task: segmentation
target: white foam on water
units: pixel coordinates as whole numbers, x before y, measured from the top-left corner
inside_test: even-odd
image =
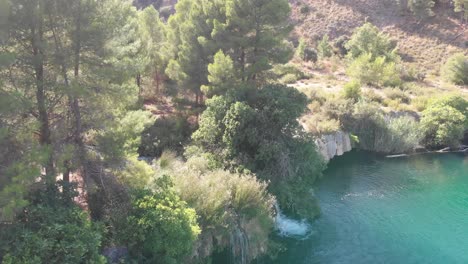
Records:
[[[278,205],[275,205],[276,211],[276,227],[280,235],[286,237],[302,238],[306,238],[310,234],[311,230],[311,226],[307,221],[303,220],[299,221],[300,220],[295,220],[287,217],[282,213]]]

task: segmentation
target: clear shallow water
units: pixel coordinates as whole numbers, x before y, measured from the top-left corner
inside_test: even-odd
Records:
[[[306,240],[286,239],[287,249],[273,263],[309,264],[314,263],[332,264],[337,263],[399,263],[409,264],[416,263],[468,263],[468,156],[452,154],[434,155],[425,155],[408,158],[390,159],[376,157],[367,153],[354,152],[334,160],[330,163],[323,179],[319,182],[317,192],[322,210],[322,216],[312,224],[312,233]]]

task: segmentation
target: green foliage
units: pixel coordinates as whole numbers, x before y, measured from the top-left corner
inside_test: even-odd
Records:
[[[365,54],[371,54],[369,60],[373,60],[379,57],[384,57],[386,61],[392,61],[396,59],[396,47],[395,43],[391,41],[389,37],[385,34],[379,31],[377,27],[367,22],[362,26],[356,29],[348,42],[346,42],[345,46],[348,50],[348,56],[355,59]]]
[[[322,39],[319,42],[317,46],[317,50],[318,54],[321,58],[327,58],[332,56],[333,54],[333,49],[329,42],[329,38],[328,35],[324,35]]]
[[[361,149],[384,153],[404,153],[413,150],[420,142],[422,138],[422,133],[418,122],[411,117],[405,116],[395,118],[384,116],[378,105],[362,101],[356,104],[353,113],[352,120],[348,125],[348,130],[358,137],[359,141],[358,145]]]
[[[8,0],[0,0],[0,44],[2,44],[6,40],[8,36],[7,32],[8,28],[8,22],[10,14],[10,1]]]
[[[141,140],[141,144],[139,148],[138,153],[143,156],[159,157],[165,150],[171,150],[182,154],[184,144],[189,141],[193,128],[184,116],[175,117],[159,118],[152,126],[148,126],[142,133]]]
[[[344,56],[348,53],[348,51],[346,47],[346,43],[349,41],[349,37],[342,35],[334,40],[334,44],[333,44],[337,54]]]
[[[175,187],[182,199],[197,211],[202,232],[199,237],[199,241],[197,250],[202,258],[208,257],[215,251],[238,247],[237,241],[230,239],[241,230],[245,234],[249,247],[247,259],[251,260],[268,250],[268,238],[273,226],[273,206],[274,200],[267,191],[267,184],[258,180],[252,173],[234,173],[218,169],[213,169],[208,153],[203,153],[198,150],[193,153],[186,163],[173,159],[171,166],[167,166],[160,173],[169,173],[173,175]]]
[[[153,168],[144,161],[140,161],[135,157],[130,157],[125,163],[124,168],[119,168],[115,172],[115,174],[119,180],[127,186],[137,189],[141,189],[145,188],[149,184],[150,184],[154,177],[154,172]]]
[[[451,96],[431,101],[424,112],[421,120],[421,124],[423,128],[425,136],[425,144],[432,147],[451,146],[457,146],[463,138],[465,130],[468,128],[468,102],[463,98],[455,96]]]
[[[197,223],[195,210],[189,208],[185,202],[181,200],[174,190],[172,181],[168,176],[164,176],[156,180],[154,191],[146,190],[141,190],[135,191],[132,201],[133,207],[127,219],[126,229],[121,231],[123,236],[122,240],[129,248],[131,256],[140,263],[178,263],[191,252],[193,244],[201,231]]]
[[[165,47],[166,42],[166,38],[165,34],[166,28],[153,4],[138,13],[138,36],[142,44],[138,53],[139,65],[139,73],[147,76],[156,81],[156,92],[159,92],[160,87],[159,79],[167,64],[168,58]]]
[[[216,153],[220,161],[238,168],[242,165],[255,172],[260,176],[273,182],[273,185],[285,187],[289,185],[305,190],[310,189],[310,185],[320,174],[323,168],[322,161],[317,153],[311,140],[302,130],[297,120],[302,114],[306,108],[307,100],[305,96],[292,88],[280,85],[268,85],[261,88],[250,91],[249,96],[242,101],[233,102],[223,97],[214,97],[207,101],[207,109],[202,115],[200,122],[200,128],[193,135],[194,142],[208,152]],[[280,199],[282,206],[301,214],[307,212],[300,207],[312,206],[312,204],[298,198],[290,193],[288,198]],[[275,194],[285,198],[288,192],[284,191],[283,196],[279,195],[284,189],[277,188]],[[313,195],[309,195],[304,190],[301,199],[311,199]],[[309,211],[307,217],[311,217],[317,211]]]
[[[24,212],[8,230],[0,235],[3,246],[5,247],[5,255],[2,263],[8,264],[35,263],[70,263],[106,263],[105,258],[99,254],[101,243],[101,231],[98,225],[92,223],[84,211],[77,206],[66,202],[67,200],[56,190],[51,190],[42,194],[36,194],[34,197],[38,202],[31,205],[25,208]]]
[[[318,55],[316,50],[315,50],[310,47],[309,46],[305,40],[306,39],[301,38],[299,42],[299,44],[296,50],[296,56],[302,60],[306,62],[311,61],[315,63],[318,59]]]
[[[306,4],[305,4],[301,6],[300,10],[301,14],[308,14],[310,11],[310,7]]]
[[[97,136],[97,142],[101,152],[107,160],[114,161],[127,156],[137,155],[138,148],[141,144],[141,134],[154,120],[154,118],[150,112],[139,110],[141,111],[130,111],[114,123],[109,124],[105,131]]]
[[[184,0],[178,2],[176,6],[176,13],[168,20],[168,40],[171,45],[170,51],[173,58],[169,63],[166,72],[170,78],[177,80],[180,86],[195,93],[199,99],[200,88],[204,85],[209,85],[208,77],[209,73],[208,65],[213,61],[213,57],[221,50],[233,60],[237,79],[244,81],[250,81],[254,82],[263,80],[262,74],[271,69],[273,63],[286,63],[292,55],[288,44],[284,40],[290,30],[288,26],[288,20],[290,9],[288,1],[284,0],[262,1],[243,1],[239,0],[225,1],[196,1]],[[225,70],[227,57],[223,57],[224,65],[211,66],[213,71],[217,68]],[[221,54],[219,54],[217,60],[214,64],[221,64]],[[215,79],[220,77],[211,76]]]
[[[407,104],[411,102],[411,98],[403,91],[397,88],[386,88],[384,91],[385,94],[388,99],[399,101],[397,102]]]
[[[227,93],[227,91],[235,86],[236,80],[233,62],[229,55],[225,55],[221,50],[215,54],[213,63],[208,65],[208,70],[209,74],[208,77],[209,85],[205,86],[202,86],[202,92],[209,98],[215,95],[222,95]]]
[[[461,53],[452,55],[443,66],[441,70],[441,76],[450,82],[459,85],[468,85],[468,57]]]
[[[457,12],[462,12],[465,20],[467,20],[468,18],[468,0],[454,0],[454,11]]]
[[[6,168],[2,168],[0,180],[2,181],[2,186],[0,189],[0,220],[5,221],[14,219],[15,215],[22,210],[26,206],[30,204],[27,198],[28,193],[40,174],[42,168],[37,164],[43,164],[48,158],[50,154],[50,150],[33,144],[24,155],[16,160],[9,164],[2,160],[7,165]],[[11,146],[3,147],[1,148],[8,151],[10,147],[15,147],[11,141],[6,141],[5,143]],[[12,149],[8,154],[13,156],[14,154]]]
[[[425,19],[434,15],[434,14],[432,10],[435,4],[435,0],[408,0],[408,7],[413,14],[420,19]]]
[[[357,101],[360,99],[361,95],[361,86],[359,82],[355,80],[352,80],[344,85],[343,90],[343,96],[347,99],[352,99],[353,101]]]
[[[379,86],[399,86],[401,83],[398,70],[395,62],[386,62],[386,58],[382,56],[374,59],[372,54],[368,53],[364,53],[351,62],[347,70],[348,75],[354,79],[359,81],[361,84],[365,84]]]
[[[287,64],[283,65],[279,64],[272,69],[272,73],[274,77],[279,79],[280,83],[287,84],[294,83],[301,79],[303,79],[307,77],[307,75],[294,65],[292,64]]]

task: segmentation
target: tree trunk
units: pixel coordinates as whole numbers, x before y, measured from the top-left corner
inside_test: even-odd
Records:
[[[142,88],[141,75],[139,72],[136,76],[136,84],[138,88],[139,92],[138,91],[138,96],[141,100],[142,94]]]
[[[88,183],[88,177],[86,159],[86,151],[82,136],[82,127],[81,110],[79,105],[79,101],[76,95],[72,94],[72,101],[71,108],[74,118],[74,141],[78,148],[78,154],[79,164],[82,168],[82,175],[85,185],[89,184]],[[78,12],[76,22],[76,29],[75,36],[76,40],[74,54],[75,58],[74,73],[75,81],[79,79],[81,52],[81,0],[77,0],[78,2]]]
[[[44,84],[44,51],[42,50],[43,44],[43,29],[42,18],[38,18],[38,23],[31,25],[31,41],[33,54],[36,59],[34,64],[34,68],[36,85],[36,96],[38,111],[38,118],[40,125],[40,144],[45,147],[50,151],[45,167],[46,183],[49,187],[55,184],[55,173],[53,161],[53,151],[48,113],[47,111],[46,98]]]
[[[241,48],[241,67],[242,81],[244,82],[246,80],[245,75],[245,62],[246,64],[245,59],[245,52],[244,48]]]

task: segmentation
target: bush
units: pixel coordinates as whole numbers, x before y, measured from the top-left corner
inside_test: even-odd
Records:
[[[465,130],[468,128],[468,102],[460,97],[452,96],[432,101],[423,112],[421,122],[425,136],[425,144],[431,147],[458,146],[463,138]]]
[[[145,162],[147,161],[141,161],[134,157],[130,157],[125,163],[124,167],[119,167],[114,173],[120,181],[126,185],[132,188],[144,188],[150,183],[154,176],[154,172],[152,167]]]
[[[300,10],[301,14],[308,14],[310,11],[310,7],[307,5],[305,4],[301,6]]]
[[[5,254],[2,263],[6,264],[47,263],[62,263],[66,264],[85,263],[106,263],[105,258],[99,254],[102,236],[100,227],[92,223],[86,213],[77,206],[69,202],[57,189],[39,193],[34,195],[35,201],[29,206],[25,208],[24,213],[20,215],[13,225],[9,226],[8,231],[0,233],[0,246],[5,246]]]
[[[297,75],[293,74],[288,74],[284,75],[280,80],[280,83],[287,84],[291,84],[297,82],[299,78],[298,79]]]
[[[463,55],[461,52],[450,57],[442,68],[441,73],[442,77],[448,81],[454,84],[461,85],[468,85],[468,56]]]
[[[413,14],[420,19],[424,19],[433,16],[434,14],[432,10],[435,4],[435,0],[408,0],[408,7]]]
[[[244,167],[256,173],[265,180],[270,180],[272,185],[285,187],[289,184],[303,183],[300,187],[305,190],[311,186],[306,184],[312,182],[320,175],[323,168],[322,159],[315,150],[311,139],[302,130],[297,120],[305,112],[308,101],[304,95],[293,88],[281,85],[267,85],[258,89],[253,87],[249,95],[240,101],[234,102],[224,97],[215,97],[207,101],[207,108],[201,117],[199,130],[192,135],[195,143],[206,151],[216,155],[228,167],[235,169]],[[282,207],[294,208],[293,211],[302,212],[307,211],[297,209],[309,205],[302,200],[303,196],[294,196],[288,201],[279,198]],[[273,191],[286,192],[286,188],[279,188]],[[272,192],[281,198],[282,193]],[[305,197],[313,197],[304,192]],[[307,217],[311,216],[309,211]]]
[[[347,70],[348,75],[363,84],[378,86],[399,86],[401,82],[397,68],[395,62],[386,62],[385,57],[378,57],[374,59],[372,54],[368,53],[364,53],[353,61],[349,66]]]
[[[346,44],[349,40],[349,37],[343,35],[334,40],[334,47],[337,52],[340,56],[344,56],[347,55],[348,51],[346,48]]]
[[[113,124],[106,127],[106,131],[103,133],[98,135],[96,140],[100,151],[107,160],[115,161],[125,157],[137,154],[138,148],[141,143],[141,134],[154,120],[154,118],[150,112],[144,111],[132,111],[120,118]]]
[[[377,93],[373,90],[369,90],[364,93],[364,97],[370,101],[373,102],[381,104],[384,100],[384,99],[381,95]]]
[[[241,252],[239,241],[232,238],[241,233],[249,247],[244,258],[251,260],[264,253],[268,250],[268,237],[273,227],[273,209],[274,198],[267,193],[267,184],[258,180],[252,173],[234,173],[217,169],[212,169],[211,161],[206,158],[207,154],[197,151],[185,163],[181,161],[175,161],[172,167],[162,172],[174,175],[175,187],[181,198],[197,211],[202,232],[199,237],[196,250],[198,257],[202,259],[208,257],[215,251],[230,249],[236,258]]]
[[[299,44],[296,50],[296,56],[300,58],[302,60],[306,62],[311,61],[314,63],[317,62],[318,58],[317,51],[309,47],[306,42],[305,39],[301,38],[299,42]]]
[[[359,148],[366,150],[384,153],[400,153],[410,151],[418,145],[422,137],[421,128],[420,130],[419,125],[412,117],[406,116],[397,118],[385,117],[378,105],[361,102],[355,106],[353,117],[353,122],[350,123],[349,130],[359,138]]]
[[[319,42],[317,46],[317,50],[318,54],[321,58],[325,58],[330,57],[333,55],[333,51],[332,47],[329,42],[329,38],[328,35],[324,35],[322,39]]]
[[[370,23],[367,22],[362,26],[356,29],[354,33],[349,40],[345,45],[349,52],[348,55],[351,58],[356,58],[360,57],[365,54],[371,54],[369,60],[373,60],[379,57],[384,57],[384,61],[395,61],[398,57],[396,53],[396,47],[395,43],[391,41],[387,35],[380,32],[379,29]]]
[[[156,180],[155,191],[145,190],[138,190],[134,192],[132,200],[133,207],[127,219],[127,224],[125,229],[121,231],[121,241],[125,243],[128,247],[131,255],[138,263],[180,263],[185,257],[191,253],[193,245],[200,233],[200,229],[197,223],[195,210],[189,208],[185,202],[181,200],[173,189],[171,178],[164,176]]]
[[[395,100],[401,103],[408,104],[411,102],[411,98],[403,91],[397,88],[388,88],[384,90],[386,97],[392,100]]]
[[[347,99],[351,99],[355,101],[358,101],[361,96],[361,86],[359,82],[354,80],[352,80],[344,85],[343,90],[343,96]]]
[[[141,138],[141,144],[138,151],[140,155],[145,156],[158,157],[162,154],[164,150],[171,150],[182,154],[184,144],[190,139],[191,134],[194,129],[189,123],[185,117],[179,116],[177,117],[164,117],[157,120],[154,124],[143,131]]]

